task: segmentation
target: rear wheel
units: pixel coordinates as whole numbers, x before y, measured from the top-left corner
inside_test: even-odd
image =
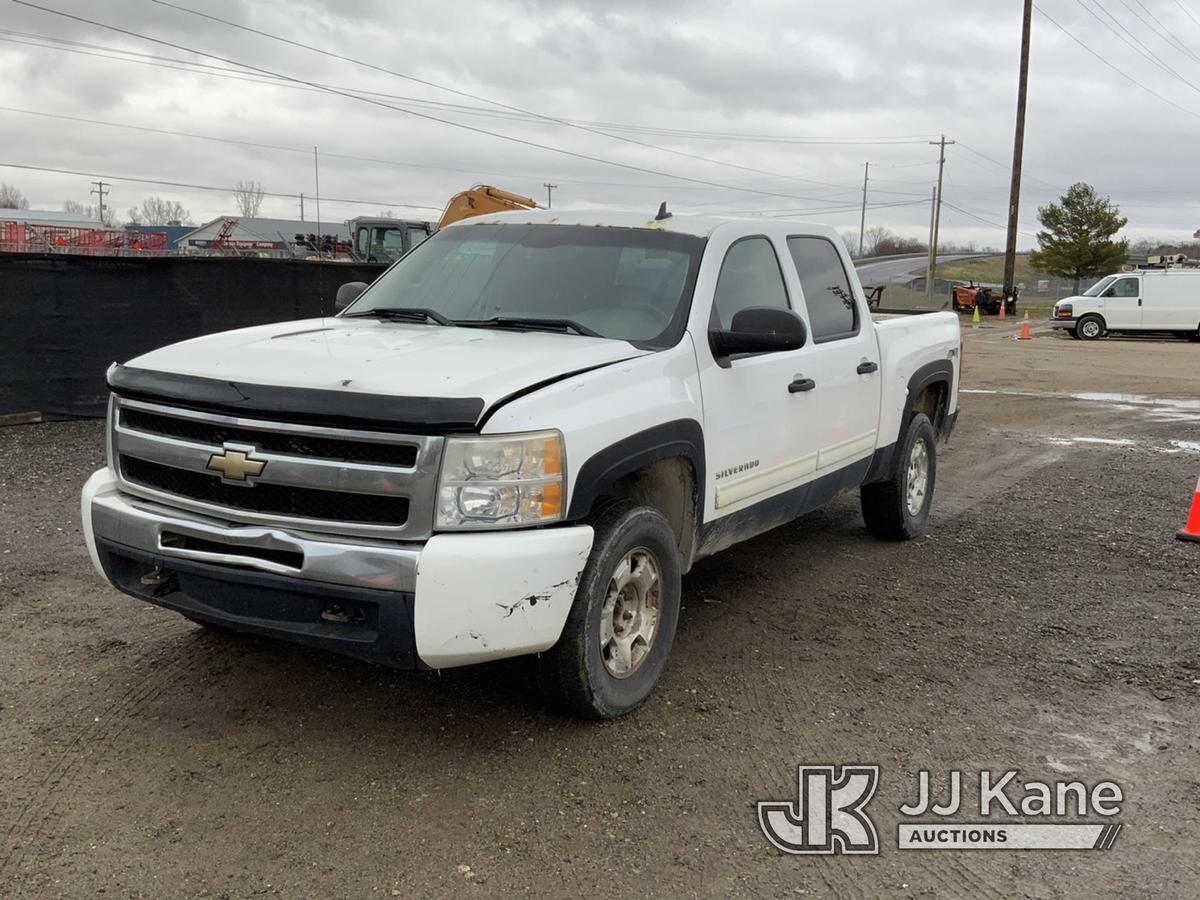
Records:
[[[548,699],[575,715],[587,718],[609,718],[631,712],[649,696],[664,671],[678,620],[681,590],[681,573],[675,535],[665,517],[655,509],[622,502],[609,505],[591,521],[595,532],[592,551],[583,572],[573,606],[558,643],[538,659],[541,682]]]
[[[1080,320],[1076,328],[1080,337],[1085,340],[1097,340],[1103,337],[1106,331],[1104,322],[1099,316],[1093,315],[1087,315]]]
[[[1193,342],[1200,342],[1200,326],[1196,330],[1187,334],[1188,339]]]
[[[867,528],[876,537],[887,540],[909,540],[920,534],[926,525],[931,507],[936,477],[936,434],[928,417],[921,412],[913,416],[899,445],[893,473],[887,481],[863,486],[860,491],[861,506]]]

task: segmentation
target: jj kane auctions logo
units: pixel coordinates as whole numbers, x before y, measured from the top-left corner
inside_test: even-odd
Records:
[[[955,769],[948,773],[943,797],[935,798],[931,773],[922,769],[917,778],[917,799],[898,808],[904,820],[898,825],[897,848],[905,850],[973,849],[1106,850],[1112,848],[1123,825],[1106,820],[1119,814],[1124,795],[1120,786],[1109,780],[1090,786],[1078,781],[1016,783],[1017,770],[1008,770],[998,776],[984,769],[976,777],[979,822],[945,821],[969,808],[964,805],[964,773]],[[757,804],[758,823],[766,839],[780,851],[795,855],[823,854],[873,855],[881,852],[877,828],[866,810],[880,782],[880,767],[868,765],[799,766],[797,801],[764,801]],[[1070,817],[1073,821],[1035,821]],[[1101,817],[1101,821],[1079,821],[1092,816]]]

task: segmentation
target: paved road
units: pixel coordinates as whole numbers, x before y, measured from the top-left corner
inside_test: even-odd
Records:
[[[867,285],[886,283],[898,276],[903,276],[920,271],[924,271],[927,261],[923,258],[905,258],[907,259],[888,260],[877,262],[870,262],[857,266],[858,273],[861,281]],[[972,259],[983,258],[979,255],[945,255],[938,258],[939,264]]]

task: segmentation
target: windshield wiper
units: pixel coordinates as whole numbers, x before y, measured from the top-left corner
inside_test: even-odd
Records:
[[[428,308],[402,307],[378,307],[348,314],[344,317],[372,317],[392,320],[417,322],[432,321],[443,326],[455,326],[455,322],[436,310]]]
[[[592,329],[573,320],[564,318],[549,318],[502,316],[497,316],[488,319],[480,320],[458,320],[456,324],[466,327],[500,327],[523,328],[561,332],[572,330],[581,335],[591,337],[604,337]]]

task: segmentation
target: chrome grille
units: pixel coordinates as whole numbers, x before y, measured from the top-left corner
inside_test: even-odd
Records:
[[[432,528],[434,498],[443,440],[439,437],[315,427],[220,415],[115,397],[110,422],[111,458],[124,490],[182,508],[237,521],[288,525],[315,531],[410,540],[428,537]],[[236,452],[262,464],[260,471],[242,480],[227,478],[209,467],[215,456]]]

